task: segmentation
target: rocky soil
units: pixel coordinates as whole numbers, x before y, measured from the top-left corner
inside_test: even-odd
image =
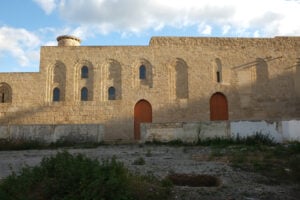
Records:
[[[146,145],[106,145],[93,149],[67,149],[71,153],[81,153],[87,155],[88,157],[95,158],[100,160],[116,156],[117,160],[122,162],[134,173],[146,174],[151,174],[157,177],[162,178],[175,173],[202,175],[211,175],[220,179],[220,185],[215,187],[201,187],[175,186],[173,189],[171,199],[186,200],[194,199],[215,200],[261,200],[265,199],[280,200],[296,200],[300,199],[300,189],[299,185],[282,183],[276,181],[271,177],[267,177],[258,173],[248,172],[232,167],[230,163],[225,159],[211,159],[210,156],[212,150],[208,147],[199,147],[193,146],[189,147],[183,146],[178,147],[170,146]],[[0,179],[9,175],[13,169],[16,172],[24,166],[32,166],[37,165],[41,161],[42,157],[52,155],[61,150],[29,150],[25,151],[0,151]],[[137,160],[144,160],[144,163],[138,163]]]

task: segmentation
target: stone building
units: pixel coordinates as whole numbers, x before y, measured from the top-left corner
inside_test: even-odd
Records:
[[[104,141],[115,140],[131,141],[140,139],[140,122],[146,122],[166,123],[171,122],[191,122],[215,120],[279,120],[300,118],[300,37],[250,38],[211,38],[177,37],[153,37],[148,46],[80,46],[80,39],[70,36],[61,36],[57,38],[58,46],[42,46],[40,54],[40,71],[33,73],[0,73],[0,124],[4,125],[23,124],[104,124]]]

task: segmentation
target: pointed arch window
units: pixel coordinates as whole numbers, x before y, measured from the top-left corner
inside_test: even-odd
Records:
[[[81,90],[81,101],[88,101],[88,89],[85,87],[84,86]]]
[[[60,101],[60,89],[56,87],[55,89],[54,87],[53,94],[53,102],[57,102]]]
[[[139,77],[141,80],[145,80],[146,78],[146,67],[143,65],[141,65],[139,69]]]
[[[116,100],[116,91],[114,87],[110,87],[108,90],[108,100]]]
[[[89,74],[89,70],[87,66],[83,66],[81,69],[81,78],[88,78]]]

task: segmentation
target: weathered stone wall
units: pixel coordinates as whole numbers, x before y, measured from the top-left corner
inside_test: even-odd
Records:
[[[256,134],[261,134],[267,136],[275,142],[281,143],[288,141],[300,141],[300,120],[292,120],[288,121],[215,121],[205,122],[183,123],[144,123],[141,125],[142,135],[142,142],[151,142],[155,141],[162,142],[181,141],[187,143],[196,143],[200,140],[212,139],[217,138],[244,138],[252,136]]]
[[[157,37],[151,39],[149,46],[59,46],[55,47],[45,46],[41,48],[40,73],[0,73],[0,83],[6,83],[12,88],[12,103],[0,103],[0,124],[82,124],[99,123],[105,125],[105,133],[104,140],[133,140],[134,105],[140,100],[144,99],[151,103],[153,111],[153,123],[174,122],[185,122],[208,121],[210,117],[210,98],[215,92],[222,92],[228,100],[229,120],[280,119],[289,119],[300,118],[299,73],[300,37],[280,37],[259,39],[241,38],[189,38]],[[53,102],[53,90],[56,86],[61,88],[61,101]],[[145,65],[147,72],[147,80],[139,80],[139,69],[140,65]],[[80,75],[82,66],[87,66],[89,70],[89,79],[82,79]],[[87,87],[89,94],[88,101],[81,101],[81,91],[82,87]],[[109,100],[108,88],[115,87],[115,100]],[[221,81],[217,81],[216,72],[221,69]],[[56,71],[55,66],[64,66]]]
[[[0,139],[3,139],[17,141],[35,141],[48,144],[49,143],[61,142],[84,143],[98,143],[103,141],[104,129],[103,125],[97,124],[82,124],[78,125],[70,124],[64,125],[0,125]]]

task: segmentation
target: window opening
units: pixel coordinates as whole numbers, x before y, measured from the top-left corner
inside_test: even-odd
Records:
[[[59,88],[55,88],[53,91],[53,102],[57,102],[60,101],[60,89]]]
[[[88,101],[88,89],[85,87],[81,89],[81,101]]]
[[[221,75],[219,71],[218,70],[216,74],[217,76],[217,82],[220,83],[221,81]]]
[[[139,78],[142,79],[146,79],[146,67],[143,65],[141,65],[139,69]]]
[[[108,91],[109,98],[107,99],[111,100],[115,100],[116,98],[116,93],[115,95],[116,92],[114,87],[110,87]]]
[[[81,78],[88,78],[88,67],[87,66],[83,66],[81,69]]]

